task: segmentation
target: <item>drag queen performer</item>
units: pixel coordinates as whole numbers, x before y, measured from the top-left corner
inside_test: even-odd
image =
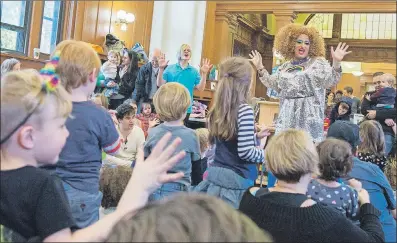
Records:
[[[279,93],[280,105],[279,115],[276,124],[276,133],[289,128],[294,128],[306,130],[312,137],[314,142],[321,142],[323,139],[323,127],[324,113],[325,89],[335,85],[339,82],[341,75],[341,62],[345,55],[350,54],[347,52],[348,46],[344,43],[339,43],[335,50],[331,46],[331,53],[333,60],[332,67],[325,58],[325,45],[323,39],[315,28],[296,24],[289,24],[281,29],[275,38],[274,47],[287,61],[279,67],[278,71],[274,75],[269,75],[262,63],[262,58],[258,51],[253,51],[250,55],[251,60],[258,71],[260,80],[266,87],[274,89]]]

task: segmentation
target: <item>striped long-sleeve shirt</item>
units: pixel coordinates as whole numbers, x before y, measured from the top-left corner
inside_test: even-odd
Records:
[[[215,157],[213,166],[223,167],[232,170],[242,177],[254,180],[258,177],[256,163],[262,163],[264,160],[264,151],[257,147],[257,142],[254,124],[254,114],[252,108],[247,104],[242,104],[239,108],[237,120],[237,138],[227,141],[217,139],[216,144]]]
[[[237,122],[238,126],[237,143],[238,141],[238,154],[241,159],[251,162],[260,163],[264,161],[264,150],[257,147],[257,141],[255,131],[254,118],[254,114],[252,108],[246,104],[242,104],[239,109]]]

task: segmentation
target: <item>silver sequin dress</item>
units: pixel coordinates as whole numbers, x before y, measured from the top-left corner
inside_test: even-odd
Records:
[[[291,128],[303,129],[309,133],[312,137],[314,142],[321,142],[323,138],[324,110],[325,94],[325,89],[335,85],[339,82],[341,75],[341,70],[336,70],[330,65],[328,61],[323,58],[312,58],[302,64],[304,70],[297,68],[289,62],[282,64],[279,68],[276,73],[271,75],[264,69],[259,72],[259,77],[261,81],[266,87],[274,89],[278,92],[280,101],[278,118],[276,122],[276,134],[286,129]]]

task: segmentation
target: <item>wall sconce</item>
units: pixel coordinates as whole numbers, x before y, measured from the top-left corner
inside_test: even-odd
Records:
[[[352,71],[352,74],[357,77],[359,77],[363,75],[365,73],[361,71]]]
[[[127,12],[123,10],[119,10],[116,15],[116,22],[115,20],[116,26],[120,25],[120,29],[123,31],[126,31],[127,29],[127,24],[129,24],[135,21],[135,15],[131,13],[127,13]]]

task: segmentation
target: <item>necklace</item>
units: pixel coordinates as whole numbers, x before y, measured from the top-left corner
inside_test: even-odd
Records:
[[[292,60],[291,63],[293,65],[300,65],[306,62],[311,58],[307,57],[304,57],[306,58],[296,60]]]

